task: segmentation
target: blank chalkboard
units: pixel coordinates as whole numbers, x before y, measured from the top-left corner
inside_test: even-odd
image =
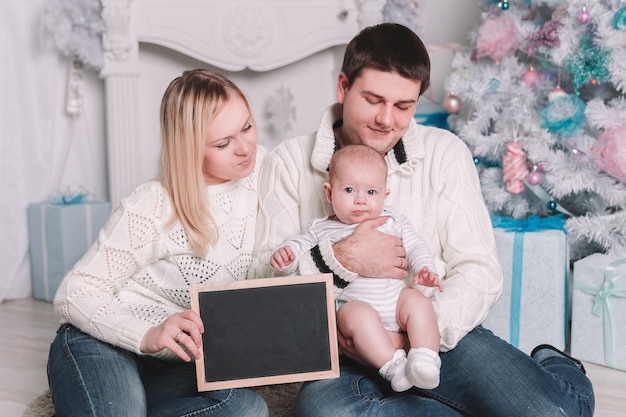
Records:
[[[196,362],[198,389],[202,391],[332,378],[339,376],[337,340],[332,275],[295,276],[191,285],[191,308],[200,314],[204,324],[202,358]]]

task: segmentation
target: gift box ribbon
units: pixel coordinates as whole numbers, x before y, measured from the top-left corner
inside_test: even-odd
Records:
[[[51,204],[60,205],[66,205],[81,204],[89,202],[94,201],[94,195],[81,186],[68,188],[65,192],[56,191],[50,194],[47,201]]]
[[[610,263],[604,270],[603,283],[599,288],[577,279],[574,283],[574,288],[594,297],[592,310],[592,314],[597,317],[601,317],[603,321],[604,341],[604,354],[606,366],[617,368],[617,363],[615,357],[613,337],[613,330],[609,299],[612,297],[626,298],[626,276],[619,275],[618,268],[620,266],[626,264],[626,258],[624,258]]]
[[[565,217],[562,215],[556,215],[548,217],[531,216],[525,219],[516,219],[493,215],[491,219],[493,227],[501,228],[509,232],[514,232],[512,271],[510,316],[510,331],[509,340],[512,345],[518,347],[519,343],[521,312],[522,279],[523,265],[524,234],[527,232],[537,232],[545,230],[560,230],[564,232]],[[564,291],[565,296],[564,317],[567,317],[568,305],[568,283],[566,278]],[[567,253],[565,257],[564,273],[565,278],[569,270]],[[565,320],[564,333],[567,341],[567,320]]]

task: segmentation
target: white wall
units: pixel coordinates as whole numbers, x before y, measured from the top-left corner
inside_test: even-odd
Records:
[[[44,47],[44,40],[39,35],[39,15],[45,0],[33,0],[26,2],[3,2],[0,6],[0,52],[3,61],[0,70],[0,139],[2,145],[0,155],[0,229],[3,233],[3,238],[0,242],[0,300],[30,296],[29,246],[26,210],[29,203],[41,201],[57,187],[70,134],[70,119],[63,114],[67,71],[67,64],[57,53]],[[93,83],[88,88],[88,94],[96,94],[92,129],[97,130],[93,141],[96,155],[95,174],[90,176],[80,173],[82,162],[77,160],[68,163],[67,178],[73,180],[96,181],[104,188],[103,153],[104,133],[102,128],[101,93],[97,76],[92,75]],[[81,153],[79,142],[76,152]],[[89,173],[94,172],[90,165]]]
[[[248,70],[236,73],[225,72],[249,95],[258,124],[261,143],[271,149],[284,138],[311,131],[316,128],[323,109],[334,100],[336,78],[343,48],[337,47],[332,50],[325,51],[284,68],[267,73],[261,73]],[[418,4],[419,24],[416,30],[431,51],[432,69],[432,87],[423,99],[439,105],[448,92],[444,90],[445,79],[449,71],[454,51],[466,44],[467,34],[479,20],[478,0],[420,0]],[[162,93],[170,81],[185,69],[196,67],[211,67],[203,63],[157,46],[145,44],[140,51],[141,71],[140,91],[142,116],[140,138],[141,147],[145,152],[145,158],[136,162],[141,165],[142,180],[154,177],[158,171],[159,138],[158,125],[158,109]],[[85,118],[98,155],[95,166],[91,163],[85,141],[75,144],[63,183],[67,186],[83,184],[96,192],[99,197],[106,197],[106,165],[102,153],[105,149],[103,91],[102,82],[95,73],[87,71],[85,99]],[[274,132],[265,117],[266,103],[281,86],[288,88],[297,104],[292,129],[286,132]],[[85,132],[84,123],[79,123],[77,136]],[[63,137],[68,137],[66,125],[59,134]],[[385,4],[380,0],[374,0],[378,5]],[[63,114],[59,114],[60,119],[66,118]],[[61,164],[56,155],[57,165]]]
[[[285,137],[314,130],[318,124],[323,109],[334,100],[334,85],[338,71],[335,67],[334,50],[329,50],[314,55],[291,65],[269,72],[256,72],[248,70],[240,72],[231,72],[220,70],[235,82],[249,98],[256,119],[260,143],[271,149]],[[154,177],[158,172],[159,146],[160,142],[158,114],[161,97],[170,81],[187,68],[204,67],[217,69],[206,64],[153,45],[144,45],[140,52],[140,74],[139,90],[141,114],[140,135],[141,148],[145,151],[145,158],[139,162],[141,166],[142,180]],[[290,130],[282,134],[274,131],[268,122],[265,115],[267,102],[281,86],[289,89],[296,104],[295,119]]]

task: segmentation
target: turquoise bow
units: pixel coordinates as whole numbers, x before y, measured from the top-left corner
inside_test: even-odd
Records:
[[[626,298],[626,276],[621,276],[618,271],[617,267],[626,263],[626,258],[624,258],[610,263],[605,269],[603,283],[599,288],[587,283],[577,280],[574,283],[574,288],[579,290],[594,297],[592,310],[592,314],[597,317],[602,317],[603,321],[604,341],[604,353],[606,365],[612,367],[617,367],[614,350],[612,318],[609,306],[609,299],[612,297]]]
[[[92,193],[91,193],[82,186],[78,186],[67,189],[65,192],[58,191],[52,192],[48,198],[48,203],[58,205],[67,205],[88,203],[89,202],[94,201],[94,197]]]
[[[525,219],[516,219],[499,216],[491,216],[493,227],[502,228],[510,232],[531,232],[545,230],[549,229],[564,230],[565,219],[564,215],[560,214],[547,217],[540,217],[536,215],[531,216]]]

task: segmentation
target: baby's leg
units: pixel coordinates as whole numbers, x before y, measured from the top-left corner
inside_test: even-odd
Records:
[[[411,348],[425,347],[437,352],[439,351],[440,341],[440,337],[437,320],[432,303],[425,295],[418,290],[413,288],[406,288],[401,291],[396,307],[398,323],[401,329],[407,332]]]
[[[405,288],[400,294],[397,305],[397,316],[400,327],[407,332],[411,348],[408,355],[407,376],[410,382],[417,387],[425,389],[432,389],[439,385],[439,378],[441,362],[438,354],[440,342],[440,336],[436,316],[431,301],[419,291],[413,288]]]
[[[380,320],[379,315],[371,305],[360,301],[348,301],[337,310],[337,324],[340,332],[347,338],[351,338],[355,348],[359,354],[367,363],[378,368],[380,375],[391,382],[392,389],[399,392],[409,389],[413,384],[406,379],[406,355],[403,349],[396,350]]]

